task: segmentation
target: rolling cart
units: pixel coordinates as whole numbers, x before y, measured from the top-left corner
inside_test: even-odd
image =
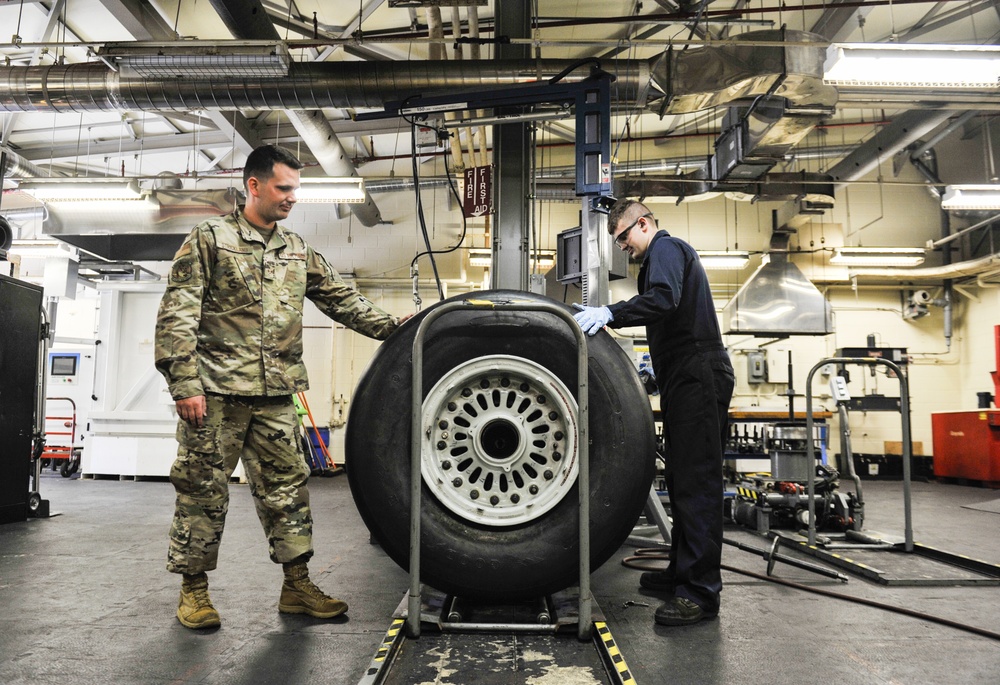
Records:
[[[79,470],[83,447],[77,444],[77,419],[76,404],[73,399],[66,397],[46,397],[46,406],[53,402],[68,402],[69,408],[56,415],[45,415],[44,446],[39,458],[46,460],[50,460],[55,471],[56,461],[64,462],[59,468],[59,472],[64,478],[68,478]]]

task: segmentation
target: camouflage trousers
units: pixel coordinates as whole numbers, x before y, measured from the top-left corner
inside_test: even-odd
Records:
[[[312,556],[312,522],[307,484],[309,471],[300,448],[297,414],[292,397],[248,397],[207,394],[207,417],[202,428],[192,427],[182,420],[178,422],[177,435],[179,450],[169,476],[176,490],[176,510],[171,528],[167,567],[170,572],[195,574],[215,569],[229,502],[229,480],[238,462],[242,460],[258,516],[268,540],[270,558],[277,564],[305,555],[307,559]]]

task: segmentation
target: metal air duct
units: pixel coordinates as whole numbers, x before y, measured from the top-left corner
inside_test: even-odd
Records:
[[[0,111],[28,112],[147,111],[315,110],[325,108],[381,108],[386,101],[401,100],[416,94],[516,85],[539,78],[549,78],[579,63],[575,60],[543,60],[517,59],[426,62],[357,62],[291,63],[287,78],[196,79],[147,79],[124,77],[100,62],[78,64],[0,68]],[[652,73],[648,62],[637,60],[610,61],[608,70],[617,77],[615,90],[620,98],[633,98]],[[583,79],[590,73],[581,67],[565,77],[574,80]],[[663,94],[653,91],[655,98]]]
[[[3,162],[3,166],[0,170],[0,179],[4,179],[10,177],[46,177],[50,175],[44,172],[38,167],[9,148],[5,147],[0,147],[0,158]]]
[[[357,170],[348,156],[329,122],[321,111],[287,111],[286,115],[327,175],[337,177],[359,176]],[[213,7],[236,38],[280,41],[280,37],[260,0],[210,0]],[[381,213],[366,190],[364,203],[353,203],[349,205],[350,210],[364,226],[371,227],[381,222]]]

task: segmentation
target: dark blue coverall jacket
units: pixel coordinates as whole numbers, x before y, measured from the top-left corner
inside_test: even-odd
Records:
[[[661,229],[652,237],[639,273],[637,297],[609,306],[614,318],[608,325],[615,328],[645,324],[653,369],[660,395],[665,451],[665,480],[670,499],[672,519],[671,559],[667,571],[676,583],[676,595],[692,600],[708,612],[718,611],[721,588],[721,553],[723,529],[723,453],[728,427],[728,410],[734,387],[734,373],[722,340],[708,279],[695,250],[690,245]]]

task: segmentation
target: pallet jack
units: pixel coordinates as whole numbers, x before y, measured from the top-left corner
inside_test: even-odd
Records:
[[[482,636],[516,635],[523,641],[528,636],[559,636],[575,631],[578,639],[571,651],[581,658],[580,644],[592,640],[599,658],[590,660],[602,665],[610,683],[625,685],[635,682],[605,620],[603,613],[594,600],[590,589],[589,468],[588,431],[589,426],[587,337],[569,313],[555,305],[543,302],[515,302],[469,301],[444,304],[428,312],[420,324],[413,341],[412,374],[410,555],[409,564],[410,587],[393,616],[392,622],[359,685],[380,685],[391,682],[395,675],[393,668],[407,639],[418,641],[423,627],[444,633],[454,633],[470,647]],[[473,598],[457,598],[423,585],[420,579],[421,503],[421,417],[423,377],[423,355],[425,332],[436,319],[461,309],[471,308],[545,312],[561,318],[570,328],[577,340],[578,366],[577,392],[579,413],[577,446],[579,451],[579,586],[548,596],[516,604],[494,605],[478,602]]]

